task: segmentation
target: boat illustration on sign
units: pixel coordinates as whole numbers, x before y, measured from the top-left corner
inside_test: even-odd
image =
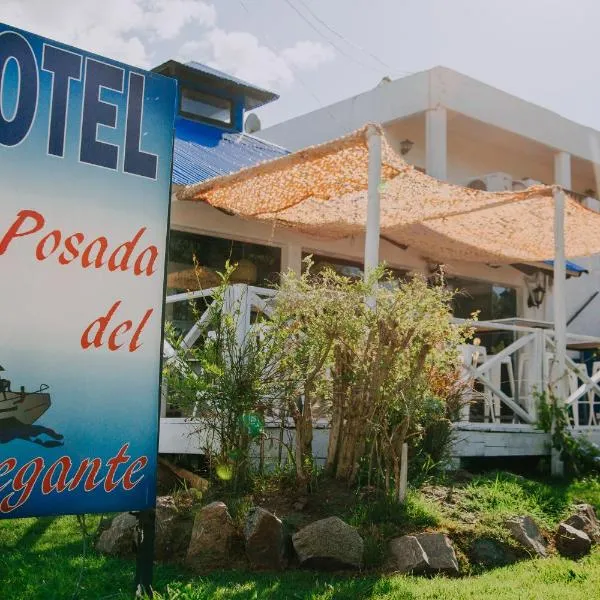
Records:
[[[63,436],[49,428],[33,424],[51,407],[51,399],[48,386],[43,383],[37,391],[26,391],[23,385],[18,391],[11,388],[11,382],[7,379],[0,377],[0,443],[5,443],[17,439],[21,439],[33,442],[46,447],[51,447],[62,445]],[[0,373],[4,371],[4,367],[0,366]],[[50,437],[50,440],[45,439],[45,435]]]

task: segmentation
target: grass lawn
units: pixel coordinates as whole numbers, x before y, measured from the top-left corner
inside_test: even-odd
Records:
[[[472,575],[460,579],[403,577],[371,573],[362,577],[345,577],[293,570],[280,574],[231,571],[214,572],[202,578],[194,577],[180,568],[158,565],[155,574],[155,585],[161,597],[176,600],[304,599],[308,600],[353,599],[401,600],[406,599],[495,599],[592,600],[600,597],[600,548],[590,556],[577,562],[555,557],[543,560],[526,560],[507,567],[479,573],[476,567],[467,567]],[[74,517],[0,521],[0,599],[88,599],[93,600],[129,598],[134,570],[134,562],[104,557],[89,548],[83,553],[82,537]],[[435,488],[413,493],[408,507],[401,518],[408,522],[392,524],[390,528],[410,528],[410,521],[448,531],[452,537],[468,539],[469,533],[493,532],[504,515],[530,513],[544,526],[552,528],[573,502],[586,501],[600,508],[600,482],[593,480],[569,484],[549,485],[507,475],[481,478],[454,492],[455,501],[435,500]],[[391,516],[380,513],[375,505],[362,505],[343,515],[364,531]],[[469,523],[461,525],[462,513],[472,515]]]

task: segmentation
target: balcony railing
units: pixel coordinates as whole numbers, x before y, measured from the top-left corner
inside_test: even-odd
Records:
[[[538,404],[542,393],[555,387],[560,377],[554,359],[554,332],[550,323],[531,321],[516,324],[520,320],[478,322],[473,325],[478,332],[502,332],[510,334],[513,340],[507,347],[493,354],[482,345],[467,345],[463,346],[463,380],[467,385],[464,408],[460,416],[460,422],[497,424],[502,426],[536,424],[538,420]],[[589,375],[585,365],[567,357],[567,372],[561,375],[566,382],[567,396],[562,399],[568,409],[571,426],[575,428],[600,428],[600,361],[594,362]],[[225,299],[225,309],[236,315],[237,336],[241,344],[250,327],[252,312],[258,312],[270,316],[270,303],[277,292],[267,289],[235,283],[228,288]],[[208,334],[209,312],[207,308],[184,334],[183,345],[191,348],[202,335]],[[215,291],[211,289],[173,295],[166,298],[167,305],[201,298],[210,298]],[[568,334],[568,346],[600,347],[600,338],[572,334]],[[164,347],[164,359],[167,363],[179,360],[176,352],[165,340]],[[167,415],[168,396],[163,401],[163,416]],[[456,324],[467,323],[462,319],[454,319]],[[179,417],[193,418],[194,414]]]

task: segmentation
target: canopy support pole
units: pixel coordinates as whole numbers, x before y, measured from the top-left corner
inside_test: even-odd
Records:
[[[554,269],[553,309],[554,317],[555,347],[556,381],[553,392],[558,409],[563,410],[566,398],[566,339],[567,335],[566,320],[566,265],[564,232],[565,226],[565,193],[561,188],[555,187],[554,192],[554,242],[555,248]],[[557,450],[552,448],[551,469],[553,475],[563,475],[564,467]]]
[[[368,169],[368,193],[367,216],[364,256],[364,276],[366,282],[375,268],[379,266],[380,214],[380,196],[379,187],[381,180],[381,164],[382,150],[381,133],[374,125],[368,125],[366,133],[369,154]]]

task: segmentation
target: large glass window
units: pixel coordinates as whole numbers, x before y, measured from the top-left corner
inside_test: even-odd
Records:
[[[220,284],[219,272],[223,272],[227,260],[238,265],[231,278],[231,283],[242,283],[263,287],[270,287],[278,281],[281,268],[281,250],[276,247],[247,243],[233,240],[178,231],[170,231],[167,273],[167,294],[172,294],[211,288]],[[184,333],[193,325],[193,317],[188,301],[167,305],[167,319],[173,322],[177,329]],[[203,301],[198,301],[200,306]]]
[[[467,318],[475,311],[479,311],[479,320],[493,320],[513,317],[517,316],[517,298],[515,289],[503,286],[492,284],[488,282],[458,278],[453,278],[448,281],[449,286],[456,291],[454,303],[454,313],[456,317]]]
[[[455,316],[461,318],[469,318],[474,312],[478,312],[478,320],[485,321],[517,317],[517,294],[515,289],[482,281],[458,278],[453,278],[448,281],[448,285],[456,292],[453,311]],[[513,341],[512,334],[507,332],[479,334],[482,343],[488,350],[492,354],[501,350]]]
[[[181,100],[180,111],[183,116],[193,119],[228,125],[232,125],[232,102],[224,98],[214,96],[188,88],[182,88],[181,93]]]
[[[328,256],[311,253],[303,253],[303,260],[310,255],[314,264],[313,269],[313,273],[328,267],[331,268],[341,275],[352,278],[363,278],[363,264],[359,262],[335,258]],[[387,268],[394,278],[400,279],[406,277],[408,271],[391,268]],[[302,268],[304,272],[307,264],[303,262]]]

